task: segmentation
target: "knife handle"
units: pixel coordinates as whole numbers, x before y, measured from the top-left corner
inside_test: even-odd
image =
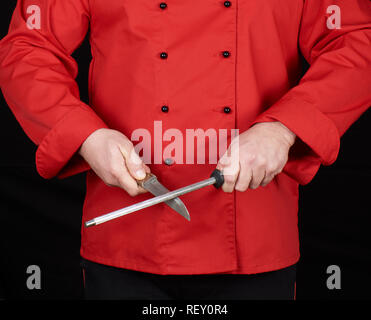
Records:
[[[217,169],[215,169],[212,173],[210,177],[211,177],[215,178],[216,182],[215,181],[214,186],[215,188],[219,188],[223,185],[224,181],[224,177],[221,171]]]
[[[148,181],[150,179],[154,177],[155,178],[157,177],[151,173],[146,173],[146,177],[144,179],[140,180],[136,180],[138,185],[139,186],[143,188],[145,188],[144,185],[144,183]]]

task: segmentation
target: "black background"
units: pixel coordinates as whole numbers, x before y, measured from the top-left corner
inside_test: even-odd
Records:
[[[0,135],[2,144],[0,160],[0,298],[21,299],[80,299],[82,295],[82,276],[79,265],[79,257],[81,213],[85,189],[85,174],[62,180],[42,180],[35,171],[34,155],[36,148],[23,132],[1,95],[0,99]],[[313,181],[308,185],[300,188],[300,202],[299,221],[301,248],[301,259],[298,265],[297,286],[297,299],[371,299],[371,281],[370,190],[371,166],[370,135],[371,113],[369,109],[349,130],[342,139],[341,151],[337,162],[330,167],[322,167]],[[87,82],[90,53],[89,45],[86,40],[73,56],[80,66],[78,80],[81,91],[81,99],[88,103]],[[41,290],[28,290],[26,286],[26,267],[33,264],[40,266],[42,273]],[[341,290],[328,290],[326,284],[326,270],[329,265],[338,265],[341,269]],[[1,1],[0,8],[3,18],[0,26],[1,38],[6,35],[12,12],[17,1]]]

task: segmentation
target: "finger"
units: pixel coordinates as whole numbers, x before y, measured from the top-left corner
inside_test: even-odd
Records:
[[[121,174],[120,174],[115,178],[117,178],[119,187],[123,188],[129,195],[134,196],[138,195],[138,194],[146,192],[146,190],[140,187],[139,187],[137,182],[131,175],[128,170],[124,165],[122,168]]]
[[[144,169],[146,173],[150,173],[151,171],[149,167],[145,164],[144,165]]]
[[[267,186],[274,178],[276,176],[272,174],[270,175],[266,175],[261,184],[262,188],[263,187]]]
[[[248,168],[241,166],[241,167],[235,186],[235,190],[242,192],[246,191],[249,187],[252,177],[252,170],[249,168]]]
[[[140,193],[144,193],[148,192],[147,190],[142,187],[141,187],[137,182]],[[149,167],[145,164],[144,165],[144,169],[147,175],[148,174],[151,172],[151,171]]]
[[[252,176],[249,187],[250,189],[254,189],[258,188],[261,184],[265,177],[265,170],[262,168],[254,168],[256,169],[252,170]]]
[[[217,164],[217,169],[221,171],[223,173],[224,181],[222,188],[223,191],[229,193],[233,192],[238,176],[240,170],[239,165],[235,166],[229,166],[225,167],[221,165]]]
[[[224,178],[224,182],[222,186],[222,190],[225,192],[229,193],[233,192],[233,191],[235,187],[236,181],[238,177],[238,172],[234,173],[236,174],[231,174],[231,173],[224,175],[223,173]]]
[[[224,182],[222,186],[222,190],[229,193],[233,192],[240,170],[239,156],[238,149],[231,146],[219,161],[216,168],[222,171],[224,178]]]
[[[129,195],[134,196],[138,194],[148,192],[139,186],[136,179],[134,179],[128,170],[125,157],[123,153],[119,147],[118,152],[114,158],[111,167],[112,175],[116,181],[116,185],[124,189]],[[127,155],[128,157],[128,152]]]
[[[120,149],[125,159],[125,162],[127,170],[132,177],[137,180],[141,180],[145,178],[146,174],[146,169],[144,163],[136,152],[133,146],[122,146],[124,147],[120,147]]]

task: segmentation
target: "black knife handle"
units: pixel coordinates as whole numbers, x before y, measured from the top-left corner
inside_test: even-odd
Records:
[[[224,181],[224,177],[221,171],[217,169],[215,169],[212,173],[210,177],[214,177],[216,181],[214,184],[215,189],[216,188],[220,188],[223,185]]]

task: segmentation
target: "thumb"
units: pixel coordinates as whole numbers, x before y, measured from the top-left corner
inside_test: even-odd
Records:
[[[136,153],[134,148],[133,147],[125,157],[126,166],[131,176],[137,180],[141,180],[145,178],[146,176],[146,170],[145,166],[143,162],[137,153]]]

